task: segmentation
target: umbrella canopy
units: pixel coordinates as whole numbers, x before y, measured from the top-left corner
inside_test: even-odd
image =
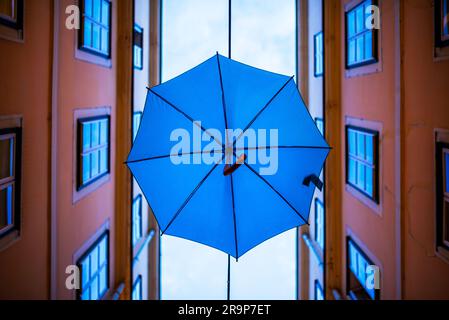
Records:
[[[293,78],[265,71],[240,63],[218,54],[194,68],[169,81],[148,90],[144,113],[134,144],[127,160],[127,164],[149,203],[162,233],[194,241],[220,250],[238,259],[245,253],[266,240],[288,230],[307,223],[315,186],[320,185],[319,176],[330,149],[310,116]]]

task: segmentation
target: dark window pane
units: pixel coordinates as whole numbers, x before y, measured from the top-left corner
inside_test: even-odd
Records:
[[[444,154],[444,158],[445,158],[444,162],[445,182],[446,180],[445,186],[445,190],[448,194],[449,192],[449,151]]]
[[[6,178],[11,177],[13,176],[14,150],[14,142],[13,138],[7,138],[5,139],[0,139],[0,180]]]
[[[11,226],[13,223],[13,185],[9,185],[9,186],[1,190],[0,191],[0,231],[5,228]]]
[[[366,161],[371,164],[374,164],[374,153],[373,136],[371,135],[366,135],[366,157]]]
[[[85,150],[90,149],[91,145],[91,125],[88,123],[84,123],[83,125],[82,123],[83,141],[83,150]]]

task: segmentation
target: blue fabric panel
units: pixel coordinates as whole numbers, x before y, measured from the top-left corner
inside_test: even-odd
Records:
[[[263,175],[263,178],[267,180],[303,217],[308,222],[309,213],[315,187],[312,182],[308,187],[303,184],[304,179],[313,174],[319,177],[323,167],[326,158],[329,152],[329,149],[278,149],[278,165],[276,174],[272,175]],[[267,165],[261,165],[259,161],[258,163],[250,165],[255,171],[260,173],[262,167],[267,167]],[[272,161],[276,161],[276,157],[271,149]]]
[[[223,56],[219,56],[221,68],[226,105],[227,109],[228,127],[232,129],[244,129],[255,116],[270,100],[282,87],[289,79],[290,77],[269,72],[246,65],[229,59]]]
[[[204,132],[196,126],[183,115],[170,106],[160,98],[150,91],[147,97],[146,104],[140,127],[136,139],[127,161],[132,161],[155,157],[164,156],[172,154],[172,148],[176,145],[177,141],[170,141],[171,133],[177,129],[185,129],[188,138],[193,139],[197,131],[202,136]],[[208,144],[216,142],[206,135],[210,140],[202,142],[200,146],[196,146],[192,143],[188,144],[189,152],[199,152]],[[219,150],[223,149],[220,144],[215,143],[215,147]]]
[[[267,136],[269,133],[269,129],[277,129],[278,133],[279,141],[277,145],[282,146],[309,146],[328,147],[328,145],[320,133],[315,123],[311,117],[297,89],[294,81],[292,79],[288,84],[254,122],[251,128],[255,130],[263,129],[267,130]],[[268,145],[274,146],[274,143],[270,143],[269,139],[262,139],[255,145],[247,145],[250,147],[260,147]]]
[[[262,180],[245,166],[241,166],[234,174],[234,190],[236,214],[237,226],[237,235],[239,252],[239,256],[241,256],[257,245],[277,235],[293,228],[304,224],[303,220],[288,206],[282,198],[278,195]]]
[[[230,176],[225,177],[223,174],[224,165],[219,165],[206,180],[172,224],[167,230],[166,234],[172,235],[201,243],[220,250],[237,258],[236,252],[233,211],[232,207],[231,180]]]
[[[131,163],[127,164],[139,185],[152,209],[152,210],[160,227],[163,231],[177,211],[190,194],[213,167],[213,165],[207,165],[203,164],[197,165],[174,165],[169,157],[160,159]]]
[[[203,127],[207,129],[212,128],[221,130],[224,137],[224,131],[225,127],[222,100],[222,94],[217,56],[214,56],[191,70],[173,79],[153,88],[154,91],[162,96],[191,117],[196,121],[202,121]]]

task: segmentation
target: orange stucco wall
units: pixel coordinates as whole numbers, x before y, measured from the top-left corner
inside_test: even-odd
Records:
[[[394,1],[380,1],[381,17],[381,26],[379,40],[381,61],[380,63],[381,71],[354,77],[347,77],[344,72],[341,80],[342,96],[342,119],[341,144],[345,147],[345,116],[377,122],[382,126],[380,141],[380,169],[381,183],[379,187],[380,199],[380,212],[375,211],[357,198],[346,188],[345,179],[342,179],[342,222],[343,246],[342,270],[346,270],[345,247],[345,236],[352,233],[361,246],[366,247],[370,256],[381,269],[381,299],[394,299],[396,295],[396,256],[401,253],[395,251],[395,164],[395,143],[394,134],[395,126],[394,122],[395,116],[395,42],[394,21],[395,23]],[[351,1],[342,1],[342,36],[341,40],[342,56],[342,69],[345,70],[344,4]],[[342,172],[345,173],[345,154],[344,149],[341,155]],[[345,272],[343,272],[343,283],[341,287],[345,288]]]
[[[37,1],[27,1],[24,14],[25,41],[21,43],[0,39],[0,116],[23,115],[22,168],[22,223],[20,240],[0,253],[0,299],[44,299],[49,298],[49,230],[50,144],[51,78],[52,48],[51,50],[52,34],[51,24],[52,20],[51,0],[41,0]]]
[[[76,42],[76,31],[65,29],[65,7],[74,2],[70,0],[61,1],[59,49],[58,122],[58,140],[57,149],[58,157],[57,180],[57,224],[58,228],[57,237],[57,298],[68,299],[73,298],[73,291],[65,288],[66,267],[74,263],[74,253],[80,249],[84,243],[90,239],[101,226],[109,220],[110,238],[110,291],[114,290],[114,230],[115,198],[114,194],[115,138],[116,70],[116,2],[113,1],[112,17],[113,25],[111,47],[112,57],[112,67],[110,68],[82,61],[75,58]],[[77,202],[73,202],[73,191],[72,182],[74,178],[72,167],[76,165],[73,159],[74,135],[74,111],[80,108],[111,107],[110,137],[111,145],[110,180]]]
[[[434,129],[449,129],[449,58],[437,62],[433,56],[433,48],[434,16],[433,1],[425,0],[406,0],[404,4],[404,111],[404,151],[405,161],[403,165],[404,175],[403,181],[404,213],[404,298],[415,299],[420,297],[442,299],[449,299],[449,262],[435,255],[435,153],[434,149],[435,141]]]

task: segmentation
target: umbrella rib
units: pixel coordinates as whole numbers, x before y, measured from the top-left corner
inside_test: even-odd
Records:
[[[272,102],[288,84],[294,77],[295,76],[293,76],[289,78],[289,79],[276,93],[266,104],[255,116],[249,123],[241,133],[236,139],[233,144],[235,146],[237,142],[245,133],[257,119],[263,112],[264,111],[270,106]]]
[[[229,140],[227,134],[228,134],[227,129],[228,129],[227,112],[225,96],[224,88],[223,83],[222,73],[219,55],[217,51],[217,63],[219,72],[221,89],[222,93],[222,104],[225,124],[226,134],[226,144]],[[232,207],[233,212],[234,234],[235,245],[236,255],[236,259],[238,259],[238,247],[237,228],[236,217],[235,204],[234,191],[233,178],[232,173],[230,177],[231,185]]]
[[[195,125],[197,126],[204,132],[208,135],[219,144],[223,146],[223,143],[216,138],[216,137],[209,133],[207,129],[206,129],[201,125],[200,125],[190,116],[177,107],[172,103],[165,98],[160,95],[152,89],[149,89],[149,91],[150,91],[170,106],[176,111],[181,114]]]
[[[326,146],[265,146],[261,147],[251,147],[235,148],[235,150],[241,151],[241,150],[245,151],[252,150],[258,150],[263,149],[261,150],[270,149],[315,149],[330,150],[333,148]]]
[[[195,151],[197,152],[182,153],[172,154],[160,156],[149,157],[141,159],[136,160],[126,161],[123,163],[126,164],[137,163],[145,161],[155,160],[178,156],[191,155],[208,153],[212,153],[209,151]],[[221,153],[223,152],[222,148],[221,150],[214,150],[214,152]]]
[[[236,252],[236,258],[238,261],[239,256],[238,251],[238,245],[237,230],[236,217],[234,191],[233,179],[233,175],[231,173],[230,177],[231,183],[231,187],[232,205],[233,213],[234,231],[235,246]]]
[[[264,178],[258,173],[250,166],[245,162],[245,166],[248,168],[258,177],[270,187],[290,208],[302,219],[305,224],[309,225],[308,221],[300,214],[286,198],[278,191]]]
[[[208,173],[199,183],[195,188],[189,195],[178,210],[177,211],[168,224],[166,228],[162,231],[161,235],[165,234],[165,233],[176,219],[188,203],[207,179],[217,167],[222,160],[221,161],[214,165],[214,166]]]

